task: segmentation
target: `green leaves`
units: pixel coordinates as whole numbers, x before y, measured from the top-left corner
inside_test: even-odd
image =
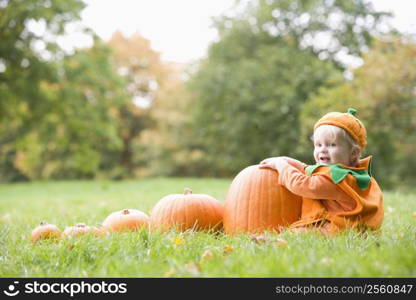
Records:
[[[44,55],[48,51],[51,59],[61,52],[56,43],[56,37],[63,33],[64,25],[69,21],[78,19],[80,11],[85,6],[81,0],[59,0],[55,1],[43,0],[39,1],[31,0],[25,1],[17,0],[4,2],[0,9],[0,63],[3,67],[0,73],[0,161],[0,178],[5,179],[22,178],[22,176],[32,176],[37,173],[34,160],[40,158],[42,150],[28,154],[29,149],[37,149],[47,142],[42,137],[40,126],[47,127],[42,122],[50,118],[49,113],[55,109],[50,99],[51,93],[41,87],[56,85],[57,75],[54,64],[50,61],[45,60]],[[43,34],[36,33],[34,28],[37,22],[43,29]],[[34,135],[37,137],[35,143],[30,137]],[[43,45],[45,50],[41,50],[36,45]],[[26,141],[27,145],[21,146]]]
[[[66,25],[79,19],[79,15],[85,4],[80,0],[61,0],[21,1],[8,1],[0,9],[0,38],[2,42],[0,46],[0,63],[3,67],[0,75],[0,179],[9,180],[25,177],[30,179],[92,176],[96,173],[107,152],[121,147],[111,112],[111,108],[129,100],[124,92],[124,81],[116,74],[110,61],[111,51],[97,41],[91,49],[77,51],[72,55],[67,54],[56,44],[57,37],[63,33]]]

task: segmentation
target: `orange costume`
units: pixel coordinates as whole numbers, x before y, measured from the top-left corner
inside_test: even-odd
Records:
[[[303,197],[301,219],[290,226],[292,227],[314,226],[319,227],[330,234],[349,228],[366,229],[378,229],[381,225],[384,216],[383,199],[382,193],[370,170],[371,156],[361,160],[356,168],[339,164],[307,166],[295,160],[278,165],[279,183],[295,194]],[[362,151],[366,146],[367,131],[360,120],[355,117],[357,111],[349,108],[348,113],[331,112],[325,115],[315,124],[314,129],[322,125],[332,125],[344,129],[357,143]]]
[[[337,185],[331,177],[331,166],[320,166],[315,169],[312,174],[306,174],[305,167],[307,166],[303,164],[296,165],[287,163],[280,168],[278,183],[284,186],[293,193],[303,197],[301,219],[290,226],[295,227],[314,226],[323,227],[325,231],[331,234],[342,230],[348,227],[362,229],[367,228],[378,229],[382,222],[384,213],[383,206],[383,196],[377,183],[373,177],[370,178],[366,189],[363,189],[357,184],[356,179],[352,174],[348,173]],[[343,166],[341,167],[346,170],[359,171],[363,170],[368,171],[371,160],[371,156],[361,160],[358,168],[354,168]]]

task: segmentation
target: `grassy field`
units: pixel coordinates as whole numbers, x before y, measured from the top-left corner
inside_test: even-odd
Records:
[[[92,226],[101,223],[109,213],[126,208],[133,208],[149,213],[156,202],[165,195],[182,192],[184,187],[190,187],[197,193],[208,193],[223,202],[231,180],[224,179],[156,178],[133,181],[107,182],[96,181],[42,182],[0,185],[0,277],[416,277],[416,192],[385,192],[385,219],[381,235],[371,234],[364,238],[353,232],[346,232],[333,238],[328,238],[315,233],[299,234],[284,232],[279,235],[268,233],[271,241],[257,244],[246,235],[232,237],[221,234],[196,233],[192,232],[181,233],[173,231],[163,234],[143,230],[137,233],[114,234],[106,238],[96,238],[89,236],[57,242],[43,242],[33,245],[29,239],[31,230],[43,220],[57,225],[60,229],[82,222]],[[278,243],[272,239],[284,239],[288,244]]]

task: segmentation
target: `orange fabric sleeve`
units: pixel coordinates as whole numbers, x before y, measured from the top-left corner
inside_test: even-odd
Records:
[[[355,208],[356,202],[328,178],[321,175],[313,175],[313,176],[305,174],[303,170],[298,169],[288,163],[286,163],[279,166],[279,176],[278,183],[286,187],[288,190],[297,195],[307,198],[325,200],[333,200],[331,201],[323,201],[322,204],[330,211],[334,211],[351,210]],[[334,201],[337,203],[330,203]]]

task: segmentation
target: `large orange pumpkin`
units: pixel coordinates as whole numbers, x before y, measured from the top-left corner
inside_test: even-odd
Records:
[[[234,179],[230,185],[224,205],[224,215],[223,220],[225,233],[234,234],[242,232],[255,233],[260,233],[269,230],[279,231],[279,226],[287,226],[300,218],[302,199],[300,196],[295,195],[282,186],[277,184],[279,173],[275,170],[265,168],[260,169],[258,165],[254,165],[246,168],[239,173]]]
[[[181,231],[185,231],[189,229],[198,230],[218,230],[222,229],[223,204],[211,196],[204,194],[193,194],[191,189],[186,188],[183,194],[173,194],[165,196],[156,204],[151,213],[151,222],[154,227],[159,228],[166,231],[173,227]]]
[[[143,212],[139,210],[131,209],[122,209],[124,210],[113,212],[107,217],[102,224],[102,227],[108,229],[113,232],[134,231],[138,231],[140,228],[149,226],[149,216]]]

